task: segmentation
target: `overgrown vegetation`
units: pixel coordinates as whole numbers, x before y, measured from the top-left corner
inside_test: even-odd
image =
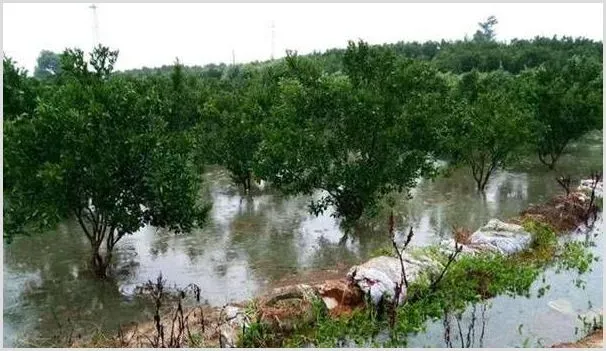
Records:
[[[561,269],[574,270],[581,274],[589,271],[591,262],[597,260],[587,249],[586,244],[579,242],[569,242],[559,245],[554,230],[547,224],[527,219],[523,227],[532,234],[532,243],[527,251],[509,257],[490,253],[460,256],[456,261],[444,254],[431,256],[439,258],[443,265],[451,264],[449,268],[444,270],[438,288],[434,285],[437,277],[429,275],[417,279],[408,286],[406,302],[395,307],[395,317],[391,317],[389,308],[376,308],[369,302],[364,308],[355,310],[351,313],[335,317],[329,316],[323,308],[314,307],[315,323],[294,331],[288,335],[276,334],[269,328],[259,325],[242,333],[243,347],[277,346],[282,347],[342,347],[346,346],[371,347],[406,347],[406,339],[408,335],[423,331],[428,321],[445,318],[449,315],[456,315],[468,307],[498,295],[530,297],[532,286],[546,266],[554,264]],[[549,286],[538,287],[538,294],[543,295]],[[384,252],[395,256],[394,249]]]

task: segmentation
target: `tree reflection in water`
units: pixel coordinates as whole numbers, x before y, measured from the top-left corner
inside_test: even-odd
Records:
[[[468,312],[460,312],[454,313],[446,311],[443,320],[445,346],[449,348],[470,348],[477,347],[482,348],[484,343],[486,320],[486,316],[487,304],[483,303],[478,308],[478,304],[474,304],[469,312],[469,316],[465,316]],[[477,341],[475,336],[478,336]]]

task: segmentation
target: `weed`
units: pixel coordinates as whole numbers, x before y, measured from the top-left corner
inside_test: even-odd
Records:
[[[556,253],[558,243],[555,230],[550,225],[532,219],[526,218],[522,224],[524,229],[532,235],[532,240],[530,246],[530,250],[523,251],[515,256],[522,261],[538,264],[544,264],[552,260]]]
[[[392,247],[380,247],[376,249],[370,254],[370,258],[378,257],[381,256],[396,257],[396,255],[394,252]]]
[[[599,258],[587,250],[586,243],[576,241],[576,242],[565,242],[559,255],[559,259],[557,262],[558,269],[575,270],[580,274],[590,271],[592,262],[597,262]]]
[[[581,321],[583,326],[582,328],[583,335],[588,335],[594,332],[603,328],[603,317],[601,314],[598,316],[594,316],[591,320],[586,316],[577,315],[577,318]],[[579,329],[576,326],[575,330],[575,334],[578,334]]]

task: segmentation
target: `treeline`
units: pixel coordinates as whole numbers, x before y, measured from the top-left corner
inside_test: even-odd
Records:
[[[220,164],[230,171],[234,180],[248,193],[258,178],[286,194],[309,194],[320,188],[327,195],[311,203],[310,209],[317,214],[333,205],[347,227],[365,214],[372,215],[385,194],[410,190],[418,178],[436,175],[435,160],[444,158],[453,166],[468,166],[479,190],[483,191],[492,173],[526,153],[533,153],[552,169],[569,143],[591,130],[602,128],[602,43],[583,39],[540,38],[500,43],[494,39],[494,17],[483,23],[473,39],[455,42],[401,43],[380,46],[351,41],[346,49],[300,56],[291,51],[282,60],[230,66],[185,67],[179,63],[156,70],[113,71],[118,52],[99,46],[87,60],[81,50],[67,50],[60,55],[44,52],[32,79],[8,58],[4,58],[4,201],[5,237],[47,227],[69,216],[78,219],[93,249],[92,265],[100,276],[105,275],[113,247],[121,238],[148,224],[186,231],[203,223],[209,204],[200,203],[201,174],[204,164]]]

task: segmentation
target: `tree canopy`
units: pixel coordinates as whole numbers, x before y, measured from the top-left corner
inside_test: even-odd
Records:
[[[540,161],[550,168],[554,167],[569,142],[577,139],[591,130],[602,130],[602,105],[603,89],[602,66],[600,61],[593,57],[584,57],[575,55],[562,64],[555,62],[548,62],[535,69],[524,73],[528,91],[527,96],[534,109],[535,130],[534,137],[534,145]]]
[[[523,150],[524,145],[528,143],[532,117],[529,106],[521,98],[521,93],[517,84],[518,79],[507,72],[500,70],[488,73],[481,73],[474,71],[462,75],[455,84],[453,95],[451,102],[452,113],[446,124],[446,131],[442,140],[444,148],[455,163],[462,164],[469,166],[479,191],[484,191],[490,176],[497,168],[507,165]]]
[[[399,58],[386,48],[372,47],[363,42],[355,43],[351,42],[344,57],[344,73],[324,74],[314,62],[294,55],[288,57],[289,76],[280,82],[280,102],[272,111],[272,118],[258,154],[260,174],[287,193],[310,193],[315,189],[324,189],[328,194],[312,204],[313,212],[320,213],[330,205],[336,206],[337,215],[351,221],[357,220],[367,208],[372,208],[385,193],[411,188],[419,176],[429,174],[432,169],[431,147],[434,137],[431,126],[440,114],[440,101],[446,91],[446,85],[435,70],[427,64]]]
[[[31,78],[27,77],[27,71],[16,66],[15,62],[11,58],[4,56],[3,59],[3,114],[4,120],[10,120],[18,117],[24,114],[31,115],[36,105],[36,84]]]
[[[60,74],[62,68],[60,55],[54,52],[47,50],[42,50],[39,55],[37,59],[37,64],[34,71],[34,77],[40,79],[45,79]]]
[[[164,103],[155,91],[142,90],[136,83],[123,79],[109,79],[118,53],[105,47],[97,47],[87,62],[81,50],[66,50],[62,57],[62,71],[60,81],[51,94],[42,98],[32,118],[21,118],[5,124],[4,182],[5,198],[9,211],[4,214],[14,226],[5,229],[5,235],[12,235],[19,230],[28,230],[18,224],[37,223],[45,227],[71,215],[77,219],[91,244],[93,253],[93,265],[98,275],[105,275],[113,247],[125,235],[134,233],[146,224],[186,231],[203,221],[205,209],[199,202],[200,175],[196,170],[187,136],[169,131],[163,115]],[[106,255],[101,254],[103,245]]]

